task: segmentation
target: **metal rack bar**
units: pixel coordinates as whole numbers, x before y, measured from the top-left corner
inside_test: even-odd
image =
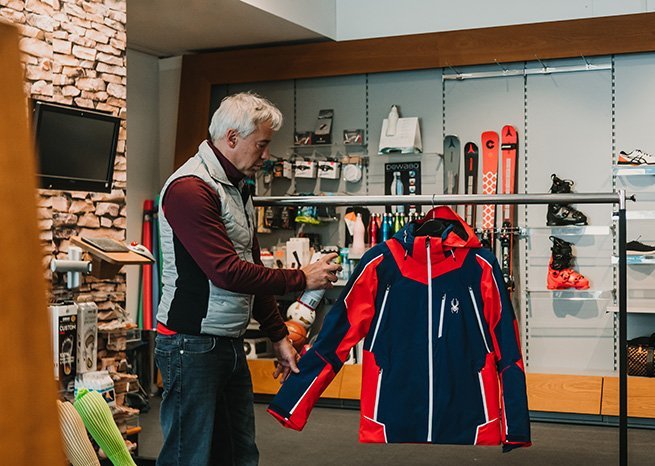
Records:
[[[619,190],[620,200],[618,214],[618,249],[619,255],[618,259],[619,267],[618,287],[619,315],[619,460],[620,466],[628,466],[627,413],[628,408],[627,391],[627,289],[627,267],[626,244],[627,231],[626,224],[626,199],[624,190]]]
[[[426,205],[502,204],[568,204],[572,203],[583,204],[620,204],[620,193],[556,194],[545,193],[541,194],[506,194],[488,195],[468,194],[446,195],[402,195],[398,196],[386,195],[349,196],[345,195],[339,196],[277,196],[253,197],[254,204],[260,206],[324,205],[337,206],[367,205],[383,206],[401,204]]]
[[[539,68],[513,69],[508,69],[500,71],[476,72],[468,73],[442,74],[442,80],[457,80],[476,79],[502,77],[537,75],[542,75],[559,73],[578,72],[604,70],[610,70],[613,66],[610,63],[606,64],[590,64],[552,67],[545,65]]]
[[[300,196],[258,197],[253,198],[254,204],[260,206],[327,205],[340,206],[363,205],[385,205],[408,204],[420,205],[507,204],[618,204],[618,251],[619,277],[618,281],[619,337],[619,466],[628,466],[627,411],[628,404],[627,395],[627,268],[626,245],[626,199],[635,200],[633,196],[627,197],[624,189],[614,193],[562,194],[548,194],[466,195],[445,195],[361,196]]]

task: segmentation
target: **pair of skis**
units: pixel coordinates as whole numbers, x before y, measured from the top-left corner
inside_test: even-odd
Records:
[[[507,125],[502,128],[501,137],[494,131],[482,132],[482,194],[496,194],[498,187],[499,141],[501,152],[502,194],[516,194],[516,178],[518,139],[516,130],[513,126]],[[501,209],[502,215],[502,225],[498,237],[500,245],[501,268],[507,288],[514,290],[513,267],[513,229],[515,225],[515,213],[516,209],[514,205],[502,205]],[[460,142],[456,136],[449,135],[444,138],[444,194],[458,194],[460,161]],[[467,142],[464,147],[464,189],[466,194],[476,194],[478,183],[479,151],[475,143]],[[482,245],[495,250],[496,216],[496,205],[482,205]],[[475,205],[466,205],[464,215],[466,222],[475,228],[477,222]]]

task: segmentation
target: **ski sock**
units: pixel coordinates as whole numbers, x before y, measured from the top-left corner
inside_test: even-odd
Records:
[[[100,464],[95,451],[90,441],[84,424],[79,414],[70,402],[63,402],[57,401],[60,424],[64,445],[65,454],[69,462],[74,466],[99,466]]]
[[[136,466],[126,446],[122,436],[113,418],[110,410],[105,400],[98,392],[81,389],[75,400],[74,407],[80,415],[86,427],[92,436],[108,457],[115,466]]]

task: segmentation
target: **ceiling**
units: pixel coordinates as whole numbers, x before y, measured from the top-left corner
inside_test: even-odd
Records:
[[[129,48],[160,57],[179,55],[192,52],[254,45],[273,44],[327,40],[322,35],[242,2],[238,0],[188,0],[181,2],[177,0],[127,0],[127,44]]]

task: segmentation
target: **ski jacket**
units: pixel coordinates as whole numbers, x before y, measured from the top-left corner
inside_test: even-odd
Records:
[[[498,263],[491,251],[482,248],[472,229],[449,207],[436,207],[423,220],[409,223],[389,240],[372,248],[365,254],[336,303],[327,314],[316,342],[299,361],[300,373],[291,375],[271,402],[268,411],[286,427],[302,430],[315,403],[342,367],[352,347],[364,338],[359,439],[363,443],[413,443],[503,445],[503,451],[531,444],[525,376],[515,315]]]

